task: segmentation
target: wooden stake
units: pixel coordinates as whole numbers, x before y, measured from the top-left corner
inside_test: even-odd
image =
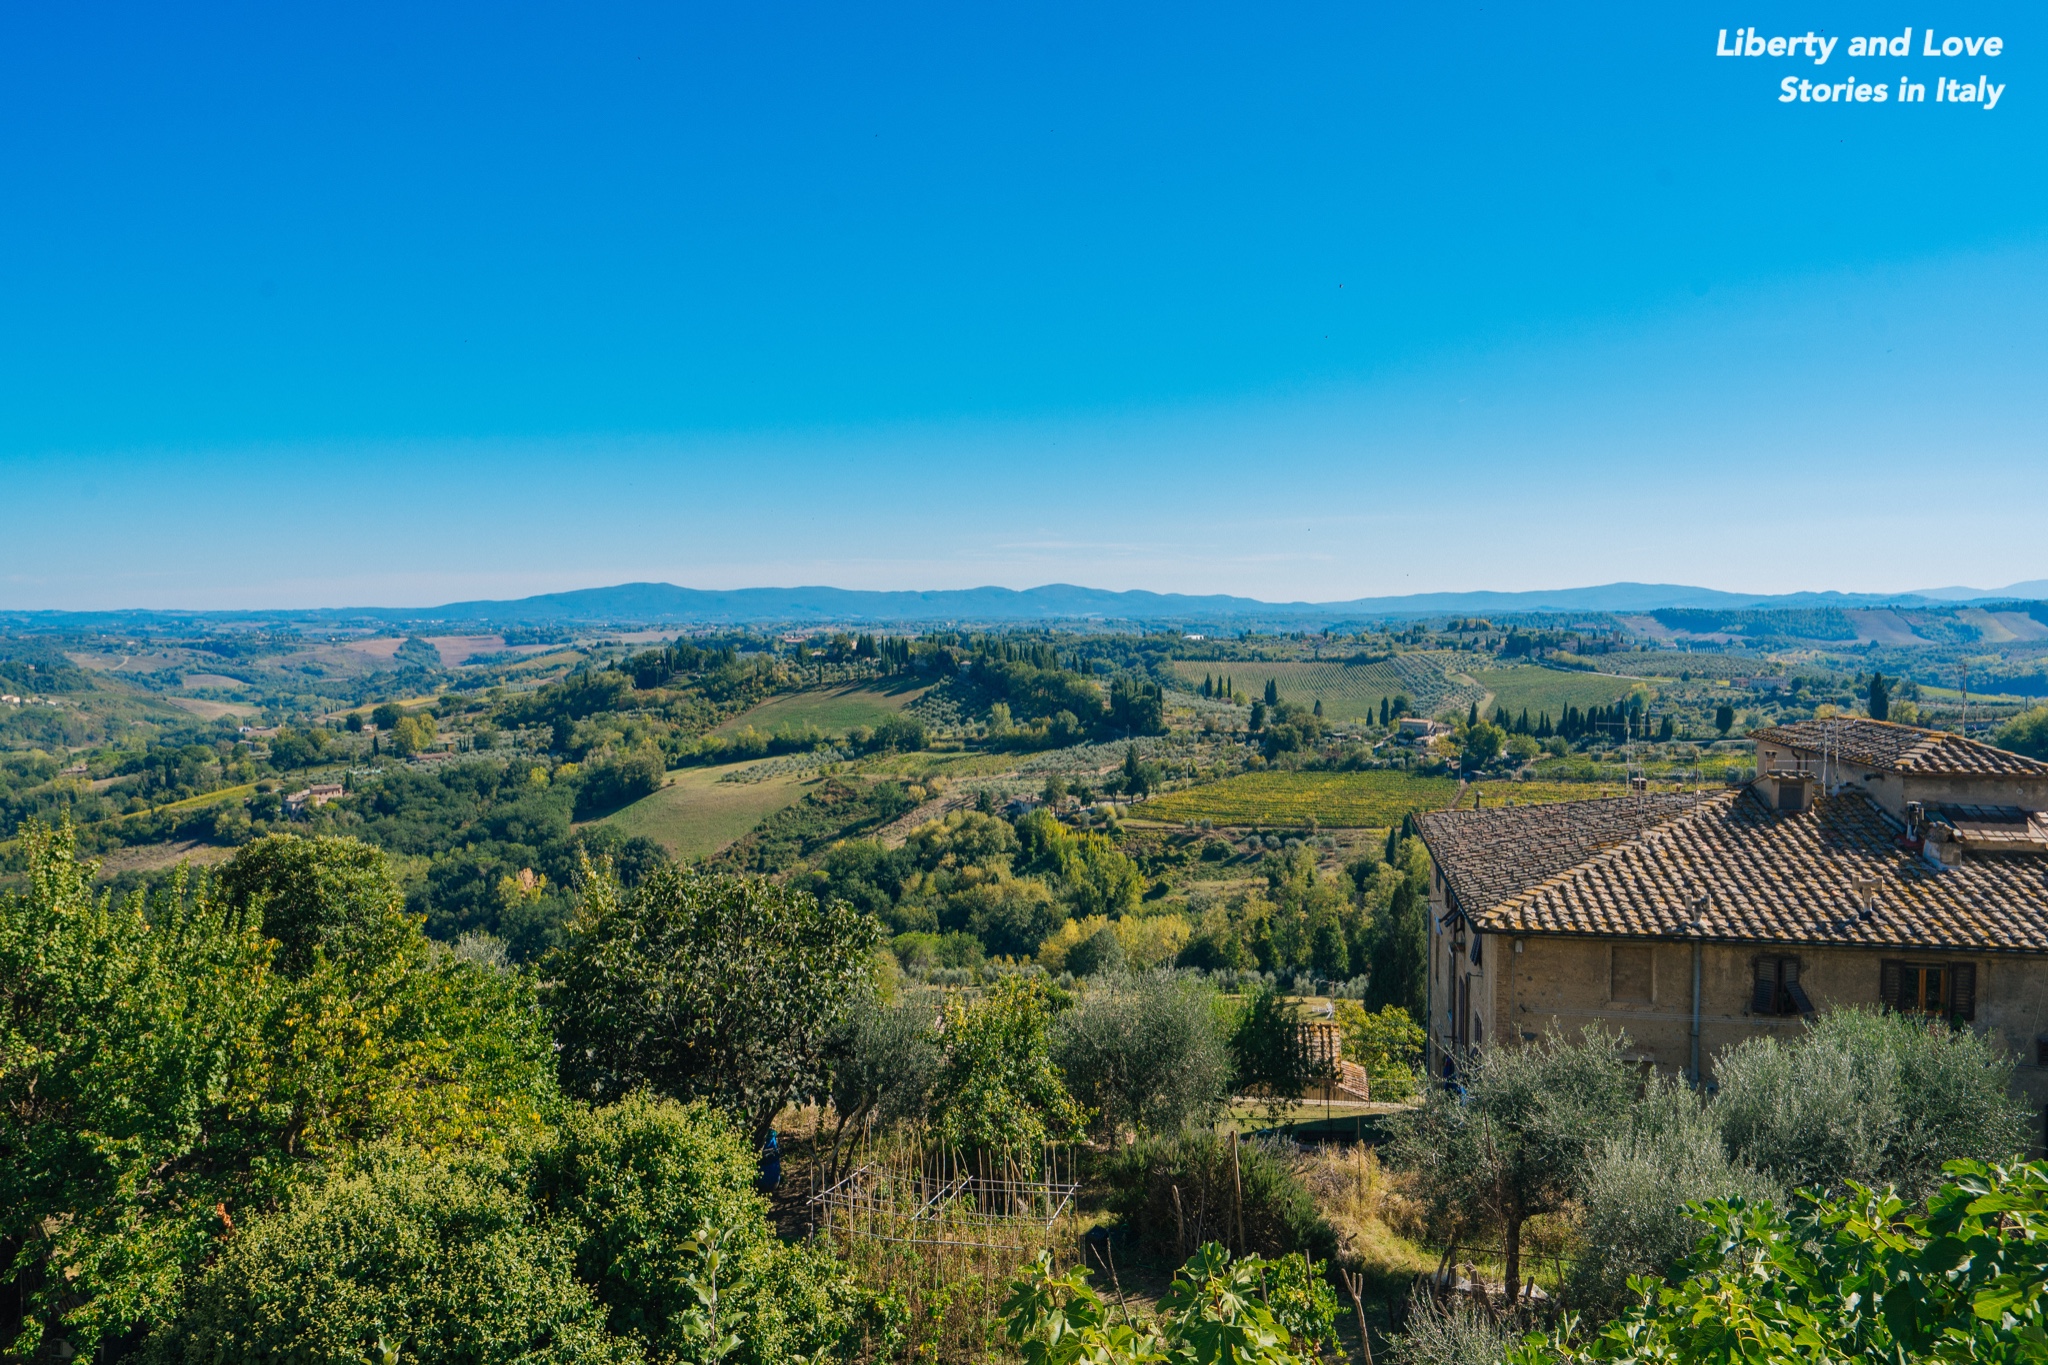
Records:
[[[1234,1198],[1234,1215],[1237,1249],[1237,1254],[1241,1256],[1245,1253],[1245,1245],[1242,1220],[1242,1196],[1241,1169],[1239,1159],[1239,1133],[1232,1131],[1232,1151]]]
[[[1351,1272],[1340,1268],[1340,1275],[1346,1289],[1354,1304],[1364,1357],[1364,1365],[1374,1365],[1366,1319],[1363,1312],[1361,1295],[1362,1283],[1362,1273],[1355,1275]]]

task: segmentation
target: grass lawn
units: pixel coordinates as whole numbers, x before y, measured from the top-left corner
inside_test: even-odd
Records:
[[[1382,828],[1400,821],[1408,812],[1445,808],[1457,793],[1457,781],[1446,777],[1419,777],[1388,771],[1344,773],[1271,771],[1246,774],[1161,797],[1140,806],[1133,815],[1146,820],[1177,822],[1208,819],[1219,825],[1302,825],[1311,816],[1324,827]]]
[[[864,685],[813,689],[776,696],[719,725],[712,733],[727,737],[747,726],[768,734],[785,725],[800,727],[807,724],[829,734],[842,734],[856,726],[873,726],[896,714],[921,694],[923,688],[898,686],[886,689]]]
[[[748,783],[718,781],[732,767],[690,769],[673,775],[663,789],[615,812],[600,821],[629,836],[646,836],[680,860],[710,855],[734,842],[770,815],[797,801],[802,792],[802,777],[792,775]]]
[[[1533,723],[1546,710],[1555,723],[1568,705],[1583,709],[1609,705],[1629,695],[1635,684],[1632,680],[1602,674],[1569,672],[1532,666],[1515,666],[1481,671],[1471,676],[1495,698],[1487,707],[1489,715],[1494,707],[1505,707],[1513,717],[1527,709]]]

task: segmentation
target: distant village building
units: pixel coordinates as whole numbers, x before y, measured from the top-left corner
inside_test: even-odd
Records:
[[[1637,794],[1609,800],[1431,813],[1417,820],[1432,857],[1428,1033],[1431,1072],[1450,1075],[1470,1050],[1596,1025],[1626,1032],[1640,1061],[1710,1084],[1714,1057],[1747,1037],[1795,1035],[1803,1020],[1834,1005],[1867,1005],[1943,1019],[1989,1034],[2019,1061],[2016,1084],[2040,1115],[2048,1101],[2048,764],[1956,735],[1862,719],[1813,720],[1755,731],[1757,779],[1740,788],[1701,794]]]
[[[296,815],[309,808],[316,808],[345,794],[346,789],[343,783],[320,783],[287,795],[285,799],[285,806],[291,814]]]
[[[1433,719],[1409,716],[1400,718],[1398,725],[1398,735],[1404,739],[1427,740],[1436,736],[1449,733],[1450,728],[1447,724]]]

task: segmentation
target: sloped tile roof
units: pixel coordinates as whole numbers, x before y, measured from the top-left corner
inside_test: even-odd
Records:
[[[1704,798],[1697,794],[1647,793],[1639,799],[1633,796],[1565,803],[1428,813],[1416,817],[1424,838],[1459,905],[1469,908],[1494,905],[1586,860],[1595,853],[1633,837],[1643,829],[1691,809]]]
[[[1951,733],[1853,717],[1840,717],[1828,720],[1808,720],[1752,731],[1751,738],[1819,756],[1824,751],[1849,763],[1882,771],[1931,775],[1990,775],[2048,778],[2048,764]]]
[[[1574,812],[1617,802],[1593,802],[1481,812],[1437,812],[1419,820],[1426,841],[1468,916],[1486,932],[1675,938],[1717,941],[2048,953],[2048,856],[1969,856],[1951,870],[1939,871],[1898,844],[1900,830],[1860,792],[1820,798],[1807,812],[1776,812],[1745,788],[1700,798],[1691,807],[1552,870],[1546,858],[1521,871],[1521,849],[1574,819]],[[1498,826],[1487,834],[1459,826],[1483,816],[1533,821],[1521,832]],[[1612,829],[1612,814],[1604,809],[1583,812],[1590,829]],[[1870,913],[1862,912],[1859,882],[1874,889]],[[1706,897],[1696,931],[1692,905]]]

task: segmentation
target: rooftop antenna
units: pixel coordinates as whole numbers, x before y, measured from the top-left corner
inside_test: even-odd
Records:
[[[1967,739],[1968,714],[1967,669],[1967,662],[1960,664],[1961,720],[1961,733]]]

